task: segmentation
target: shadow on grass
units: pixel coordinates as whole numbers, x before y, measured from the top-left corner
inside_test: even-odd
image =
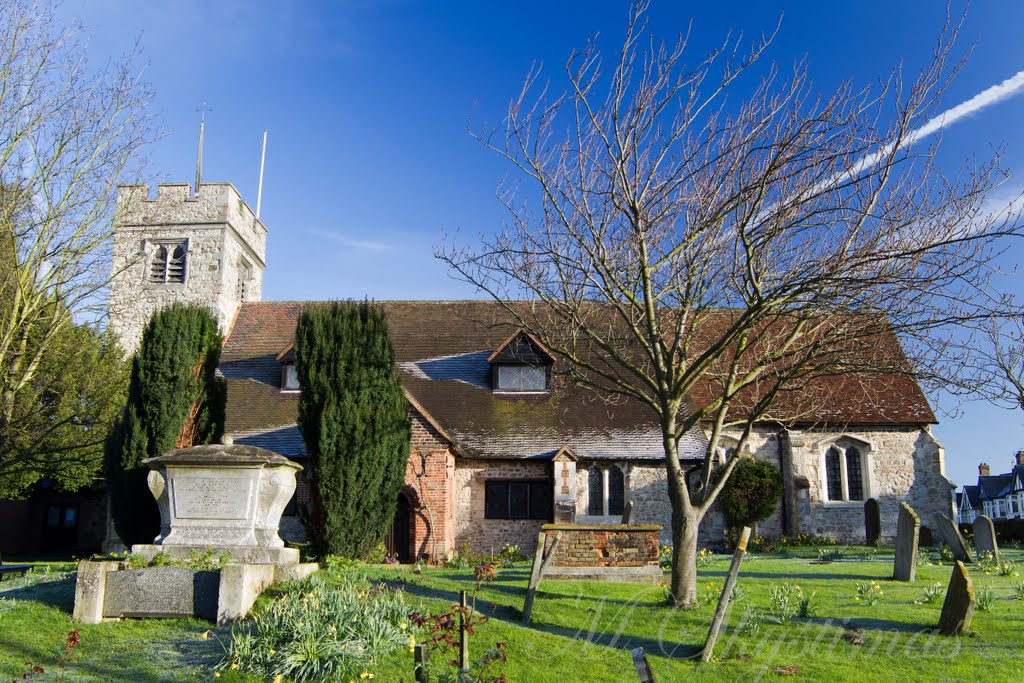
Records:
[[[777,581],[794,580],[810,581],[817,580],[872,580],[876,581],[885,578],[876,574],[858,574],[825,572],[815,573],[789,573],[783,574],[766,572],[750,571],[741,568],[739,578],[747,577],[752,578],[769,579]],[[700,570],[700,577],[723,577],[727,576],[727,571],[708,571]]]
[[[678,659],[693,659],[699,656],[703,645],[670,641],[660,638],[643,637],[623,632],[633,607],[654,607],[656,603],[636,599],[628,600],[594,596],[595,603],[617,605],[610,617],[612,623],[621,627],[614,631],[602,631],[597,629],[597,622],[601,615],[599,610],[591,608],[589,620],[592,626],[583,625],[577,628],[566,627],[542,622],[535,617],[532,623],[528,625],[521,623],[521,609],[484,600],[477,600],[478,611],[486,616],[528,629],[562,637],[578,643],[627,650],[642,646],[649,655]],[[388,582],[404,589],[409,595],[421,598],[443,600],[458,603],[458,593],[430,587],[417,583],[406,582],[399,578]],[[488,584],[487,591],[496,591],[525,600],[526,585]],[[581,597],[580,593],[563,593],[542,588],[537,591],[537,600],[556,599],[575,599]],[[703,643],[707,626],[702,624],[694,633],[694,639]],[[638,588],[653,595],[654,587],[646,587],[638,584]]]
[[[31,574],[17,580],[20,583],[25,581],[24,585],[18,585],[8,588],[0,586],[0,596],[20,600],[37,602],[69,613],[73,613],[76,576],[76,572],[71,574],[48,577],[44,575]]]

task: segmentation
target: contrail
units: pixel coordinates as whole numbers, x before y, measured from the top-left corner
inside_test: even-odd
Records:
[[[965,117],[978,112],[992,105],[1015,95],[1024,88],[1024,69],[996,85],[988,88],[971,98],[951,108],[932,118],[901,141],[899,147],[904,148],[956,122]],[[826,186],[857,175],[875,166],[895,149],[896,144],[890,144],[858,161],[853,167],[826,182]]]

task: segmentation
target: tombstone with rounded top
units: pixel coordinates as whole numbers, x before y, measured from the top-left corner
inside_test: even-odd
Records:
[[[973,524],[975,548],[979,554],[984,553],[989,553],[995,562],[1000,562],[1000,557],[994,524],[990,517],[983,515],[979,515],[975,520]]]

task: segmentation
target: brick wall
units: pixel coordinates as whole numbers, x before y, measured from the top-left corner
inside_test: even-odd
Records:
[[[657,525],[570,525],[550,524],[542,527],[546,534],[546,550],[550,549],[556,532],[562,534],[552,562],[554,566],[589,567],[638,567],[658,564],[658,540],[661,527]]]
[[[410,529],[413,556],[433,561],[442,561],[452,554],[455,548],[454,527],[454,506],[453,486],[455,475],[455,459],[446,439],[410,404],[409,413],[412,426],[411,445],[403,491],[408,496],[413,517]]]

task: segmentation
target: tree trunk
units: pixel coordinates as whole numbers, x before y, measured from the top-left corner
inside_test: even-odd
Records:
[[[675,506],[672,517],[673,556],[671,586],[671,599],[673,607],[692,608],[697,607],[697,568],[696,564],[699,520],[696,509],[682,510],[679,506]]]

